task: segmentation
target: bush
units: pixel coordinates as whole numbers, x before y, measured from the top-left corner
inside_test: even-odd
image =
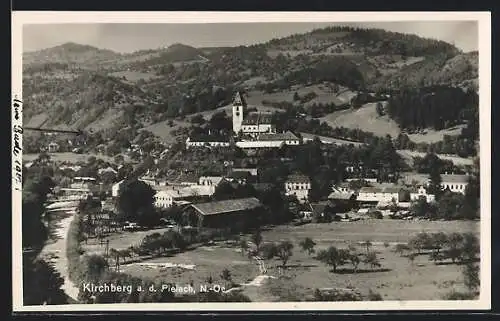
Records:
[[[85,272],[81,263],[81,255],[83,252],[80,245],[80,239],[82,238],[82,234],[80,230],[80,217],[76,216],[70,224],[68,232],[66,248],[66,253],[68,261],[68,275],[70,280],[78,286],[82,281],[83,275],[85,275]]]

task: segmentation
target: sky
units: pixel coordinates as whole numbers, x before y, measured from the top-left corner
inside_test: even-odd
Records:
[[[313,23],[303,22],[293,23],[287,22],[267,23],[230,23],[188,24],[145,24],[141,23],[129,24],[120,23],[96,24],[32,24],[23,26],[23,52],[34,51],[59,45],[68,42],[84,44],[123,53],[146,49],[153,49],[178,43],[198,47],[234,46],[260,43],[298,33],[305,33],[317,28],[322,28],[335,25],[344,25],[367,28],[379,28],[391,31],[414,34],[424,37],[438,39],[451,43],[466,52],[478,49],[478,25],[476,21],[406,21],[404,22],[379,22]]]

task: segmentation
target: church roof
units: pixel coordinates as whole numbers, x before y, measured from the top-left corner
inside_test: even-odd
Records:
[[[236,92],[233,98],[232,104],[234,105],[238,105],[247,106],[246,101],[243,95],[242,95],[240,91]]]
[[[272,122],[272,114],[268,113],[254,112],[252,112],[245,116],[245,117],[242,123],[244,125],[250,125],[267,124],[271,124]]]

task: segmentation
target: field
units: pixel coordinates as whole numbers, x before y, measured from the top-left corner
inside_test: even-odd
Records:
[[[250,105],[254,105],[258,106],[262,105],[262,101],[265,100],[275,102],[288,102],[292,103],[294,94],[296,91],[301,97],[311,92],[316,92],[317,97],[309,101],[305,105],[305,107],[309,106],[314,103],[321,103],[325,104],[334,102],[337,105],[342,105],[349,102],[350,100],[355,94],[354,92],[340,88],[339,94],[335,94],[332,89],[325,85],[314,85],[310,86],[302,86],[274,93],[266,93],[259,91],[252,91],[248,92],[247,103]]]
[[[430,129],[426,129],[424,134],[409,134],[409,139],[416,143],[432,143],[442,141],[445,135],[455,136],[460,134],[462,129],[466,125],[459,125],[448,129],[437,131]]]
[[[242,254],[239,248],[221,243],[211,246],[203,246],[176,255],[122,265],[122,271],[137,276],[150,277],[183,286],[193,282],[195,289],[206,282],[207,278],[211,277],[214,283],[228,288],[229,284],[221,278],[221,271],[227,268],[230,272],[233,282],[240,284],[246,283],[242,291],[254,301],[300,300],[313,293],[314,289],[319,288],[337,287],[342,288],[353,287],[366,295],[370,289],[381,294],[384,300],[436,300],[452,290],[464,291],[460,265],[445,264],[437,265],[429,261],[426,254],[418,256],[413,263],[392,251],[394,244],[407,242],[414,235],[420,232],[471,232],[479,235],[479,222],[460,222],[402,221],[385,219],[353,222],[340,222],[325,224],[309,224],[301,226],[278,226],[262,232],[263,242],[289,240],[294,244],[293,255],[287,264],[288,268],[280,272],[277,266],[281,264],[278,260],[265,261],[268,276],[276,278],[263,281],[257,262]],[[373,270],[362,263],[357,273],[352,273],[350,265],[341,266],[336,273],[331,272],[329,267],[300,250],[298,243],[306,237],[310,237],[317,243],[316,250],[334,245],[340,248],[347,248],[350,244],[355,245],[361,253],[367,249],[359,243],[368,240],[372,242],[372,250],[376,252],[382,265],[380,269]],[[136,232],[110,238],[110,247],[127,247],[136,243],[144,236],[144,232]],[[148,233],[161,232],[159,229]]]
[[[120,72],[115,72],[110,74],[110,75],[128,81],[126,82],[135,83],[142,79],[145,81],[150,81],[150,80],[159,78],[161,78],[152,73],[147,73],[131,71],[118,71]]]
[[[379,116],[376,111],[376,103],[369,103],[356,110],[348,110],[338,111],[321,118],[321,120],[327,122],[332,127],[344,127],[354,129],[360,129],[364,131],[371,132],[378,136],[384,136],[388,134],[395,139],[400,132],[399,126],[387,116]]]
[[[97,158],[97,159],[101,159],[107,162],[114,163],[113,157],[110,157],[105,155],[90,153],[81,154],[77,154],[69,152],[64,152],[60,153],[48,153],[53,161],[58,162],[76,163],[81,162],[86,162],[89,158],[93,156]],[[39,154],[23,154],[23,161],[29,162],[34,160],[38,158]],[[125,160],[128,161],[128,156],[124,156]]]
[[[449,155],[437,154],[438,157],[444,160],[448,160],[452,161],[455,165],[460,166],[464,166],[471,165],[473,164],[473,160],[472,158],[468,158],[458,157],[460,156]],[[397,152],[410,164],[414,163],[413,162],[413,157],[425,157],[426,153],[416,151],[404,150],[398,150]]]

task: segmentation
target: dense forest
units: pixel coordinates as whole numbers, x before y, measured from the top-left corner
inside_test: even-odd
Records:
[[[386,108],[388,115],[392,118],[399,124],[401,128],[411,130],[425,128],[433,128],[436,130],[441,130],[447,128],[466,122],[474,117],[474,110],[478,108],[478,96],[476,92],[471,90],[465,92],[459,88],[437,86],[414,89],[403,89],[399,94],[392,96],[389,100]]]

